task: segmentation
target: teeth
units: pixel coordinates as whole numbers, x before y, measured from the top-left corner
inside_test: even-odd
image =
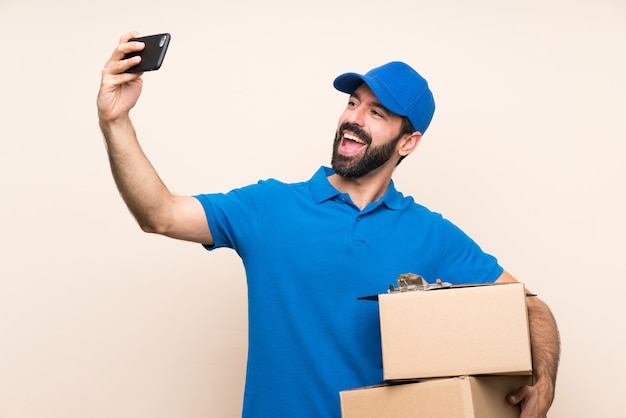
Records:
[[[344,138],[351,140],[364,145],[367,143],[355,135],[345,133],[347,134],[344,134]]]

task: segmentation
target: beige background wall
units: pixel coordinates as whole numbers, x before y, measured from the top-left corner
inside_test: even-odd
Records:
[[[308,178],[319,165],[329,163],[332,134],[346,98],[331,87],[334,76],[347,70],[363,71],[394,58],[409,62],[429,79],[439,108],[419,150],[397,169],[396,182],[401,190],[456,222],[550,305],[559,321],[563,344],[562,368],[551,418],[626,416],[623,399],[625,255],[626,107],[626,3],[622,0],[440,1],[409,0],[233,1],[164,1],[0,0],[0,185],[2,193],[0,243],[0,418],[237,417],[240,413],[246,354],[246,304],[243,271],[235,254],[227,249],[209,255],[199,246],[141,233],[114,188],[97,124],[95,101],[102,66],[122,33],[135,29],[147,34],[169,30],[174,38],[162,70],[145,75],[144,93],[133,117],[145,150],[168,185],[179,193],[225,191],[269,176],[292,182]]]

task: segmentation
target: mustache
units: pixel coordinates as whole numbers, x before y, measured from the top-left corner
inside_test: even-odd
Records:
[[[338,133],[338,137],[342,136],[345,131],[349,131],[356,135],[365,141],[370,146],[372,142],[371,136],[358,126],[354,124],[348,122],[344,122],[339,128]]]

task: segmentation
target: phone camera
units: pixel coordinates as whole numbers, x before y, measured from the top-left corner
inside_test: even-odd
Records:
[[[159,43],[159,47],[163,47],[166,41],[166,36],[164,36],[166,35],[162,36]]]

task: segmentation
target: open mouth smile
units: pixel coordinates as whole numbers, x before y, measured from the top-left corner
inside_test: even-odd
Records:
[[[364,139],[352,132],[347,131],[343,131],[343,135],[339,149],[342,154],[347,155],[352,155],[356,154],[365,148],[369,145],[369,141]]]

